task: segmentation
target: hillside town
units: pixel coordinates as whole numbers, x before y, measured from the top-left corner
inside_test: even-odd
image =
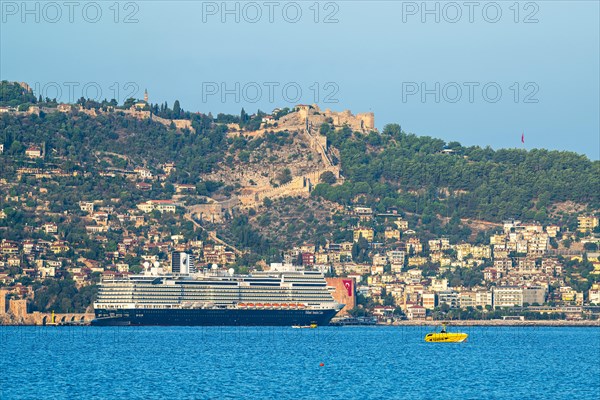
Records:
[[[458,310],[488,312],[495,310],[515,310],[544,315],[548,318],[562,317],[570,319],[597,318],[600,301],[600,285],[594,282],[587,291],[579,291],[575,285],[600,275],[598,216],[579,215],[577,232],[562,231],[560,226],[513,220],[505,222],[490,238],[488,244],[452,243],[445,237],[423,241],[395,209],[379,214],[368,207],[354,207],[344,211],[349,215],[357,218],[359,222],[352,230],[353,241],[336,243],[328,242],[323,246],[307,243],[281,252],[281,264],[319,270],[328,275],[354,280],[355,296],[340,315],[371,316],[387,324],[401,319],[424,320],[450,313],[460,317]],[[97,284],[103,278],[138,273],[144,268],[144,263],[159,264],[169,273],[172,252],[186,252],[192,255],[198,270],[216,267],[225,270],[235,265],[240,253],[224,243],[218,243],[209,237],[205,240],[169,234],[155,220],[165,213],[182,219],[186,216],[180,202],[169,200],[146,201],[122,214],[98,200],[79,203],[86,234],[96,242],[106,247],[106,260],[100,261],[84,257],[85,250],[63,239],[60,231],[69,221],[68,214],[62,223],[49,222],[28,228],[30,233],[43,233],[46,239],[2,240],[0,247],[0,292],[5,300],[0,313],[11,313],[10,300],[34,300],[36,286],[49,279],[72,278],[78,288]],[[569,273],[569,266],[586,260],[594,268],[588,273]],[[380,233],[368,227],[376,219],[390,224]],[[571,249],[555,250],[556,240],[573,242]],[[242,270],[248,273],[269,267],[263,262]],[[119,241],[115,243],[108,237],[115,232],[119,232]],[[128,230],[133,227],[143,228],[138,235]],[[455,274],[462,270],[463,278]]]
[[[378,133],[372,113],[338,112],[303,104],[266,113],[214,116],[182,111],[177,100],[172,110],[165,104],[150,104],[147,91],[143,100],[128,99],[123,106],[81,99],[77,104],[61,104],[35,97],[26,83],[1,83],[26,100],[13,100],[0,107],[0,122],[7,122],[0,145],[0,194],[0,323],[22,323],[27,312],[90,313],[100,280],[141,273],[151,264],[171,273],[172,254],[188,253],[199,270],[235,271],[244,275],[269,269],[273,265],[322,271],[329,279],[335,298],[346,305],[337,317],[350,319],[373,318],[382,323],[416,320],[511,318],[593,320],[600,315],[600,227],[595,193],[586,194],[590,185],[582,185],[579,202],[569,200],[569,192],[551,202],[548,193],[517,201],[513,195],[498,203],[522,218],[505,220],[470,210],[469,204],[458,206],[468,192],[459,178],[468,166],[481,162],[483,150],[405,134],[395,123]],[[425,166],[419,158],[425,151],[428,163],[460,169],[447,183],[425,189],[431,179],[440,178],[442,166],[411,186],[395,186],[410,165],[390,166],[394,153],[370,166],[360,157],[385,155],[384,140],[394,149],[407,153],[413,168],[407,177],[416,176]],[[379,182],[371,182],[366,172],[380,168]],[[41,135],[35,128],[40,121],[53,129]],[[474,200],[482,203],[492,197],[484,193]],[[392,167],[397,171],[386,179],[384,175]],[[470,179],[476,181],[479,171],[475,169]],[[475,183],[472,192],[487,184]]]

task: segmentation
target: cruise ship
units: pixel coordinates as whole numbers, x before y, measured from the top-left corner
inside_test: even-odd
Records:
[[[232,270],[220,273],[210,269],[199,273],[183,274],[158,274],[149,272],[139,275],[106,278],[101,281],[98,296],[94,306],[96,318],[92,321],[92,325],[179,325],[228,326],[264,326],[325,325],[345,306],[335,301],[322,273],[315,271],[275,270],[253,273],[249,275],[234,275]]]

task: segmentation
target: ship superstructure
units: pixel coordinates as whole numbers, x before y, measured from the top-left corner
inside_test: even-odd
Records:
[[[135,275],[106,278],[101,282],[97,300],[94,304],[96,316],[95,325],[285,325],[326,324],[344,306],[335,301],[322,273],[315,271],[274,271],[256,272],[250,275],[236,275],[208,270],[200,273],[183,275],[146,273],[142,275]]]

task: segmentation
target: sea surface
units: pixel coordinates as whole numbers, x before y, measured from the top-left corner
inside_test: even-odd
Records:
[[[463,331],[470,335],[467,342],[459,344],[425,343],[423,337],[432,328],[424,327],[320,327],[316,329],[211,327],[0,327],[0,399],[349,399],[600,399],[600,328],[484,327],[453,327],[452,331]]]

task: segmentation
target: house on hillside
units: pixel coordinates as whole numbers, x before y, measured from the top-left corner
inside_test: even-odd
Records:
[[[25,155],[30,158],[41,158],[42,156],[42,152],[40,148],[36,146],[32,146],[28,148],[27,148],[25,152]]]

